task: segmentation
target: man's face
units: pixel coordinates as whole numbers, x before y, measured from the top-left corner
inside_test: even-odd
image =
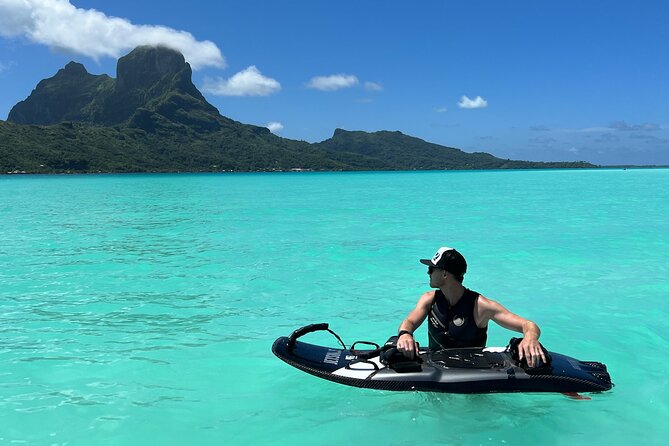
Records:
[[[441,269],[431,266],[428,266],[428,274],[430,278],[430,287],[435,288],[439,288],[443,284],[445,271]]]

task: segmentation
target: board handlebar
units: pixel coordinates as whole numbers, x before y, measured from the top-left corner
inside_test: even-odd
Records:
[[[289,337],[287,346],[288,350],[293,348],[297,339],[309,333],[317,331],[322,331],[326,330],[329,331],[329,323],[315,323],[317,324],[312,324],[296,329]]]

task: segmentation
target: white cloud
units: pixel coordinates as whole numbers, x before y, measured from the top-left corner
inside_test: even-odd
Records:
[[[486,100],[485,100],[480,96],[478,96],[473,100],[466,96],[462,96],[460,101],[458,104],[459,108],[472,109],[484,108],[488,105]]]
[[[576,133],[593,133],[604,132],[608,132],[612,129],[609,127],[588,127],[590,128],[572,129],[565,129],[564,132],[571,133],[575,132]]]
[[[276,133],[281,131],[284,127],[281,123],[277,122],[269,122],[266,126],[272,133]]]
[[[552,130],[546,126],[542,125],[534,125],[530,126],[530,128],[531,131],[544,132],[548,132]]]
[[[610,127],[613,129],[624,131],[654,131],[660,129],[660,125],[652,123],[636,124],[629,124],[624,121],[617,121],[612,123]]]
[[[338,74],[336,75],[313,77],[307,84],[307,88],[315,89],[325,91],[334,91],[339,89],[352,87],[360,83],[355,75]]]
[[[368,91],[383,91],[384,87],[380,84],[375,82],[367,81],[364,84],[364,88]]]
[[[248,68],[234,75],[228,80],[220,78],[213,79],[207,78],[203,87],[203,91],[216,95],[227,96],[267,96],[281,90],[281,86],[279,82],[274,79],[265,76],[254,66],[249,66]]]
[[[435,112],[439,113],[443,113],[448,111],[447,107],[437,107],[439,108],[435,108]]]
[[[225,67],[225,59],[216,45],[210,41],[197,41],[190,33],[156,25],[135,25],[126,19],[108,16],[98,10],[77,8],[67,0],[0,0],[0,36],[9,37],[24,37],[33,42],[46,45],[53,48],[87,56],[97,60],[102,57],[111,57],[116,58],[140,45],[160,45],[175,49],[182,53],[194,70],[207,66]]]

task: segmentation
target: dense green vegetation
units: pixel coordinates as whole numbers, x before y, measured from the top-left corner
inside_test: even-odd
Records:
[[[506,169],[576,167],[595,167],[591,164],[582,162],[542,163],[500,159],[490,154],[481,152],[467,153],[461,150],[430,143],[417,138],[405,135],[399,132],[382,131],[373,133],[358,131],[353,132],[337,129],[333,137],[316,145],[332,153],[347,156],[352,153],[360,154],[377,161],[377,168],[397,170],[454,169]]]
[[[6,122],[0,120],[0,172],[54,173],[71,172],[173,172],[266,171],[299,169],[322,170],[492,169],[570,167],[596,167],[588,163],[544,163],[504,160],[485,153],[469,153],[431,143],[396,132],[353,132],[337,129],[331,139],[315,144],[281,138],[272,134],[266,128],[243,124],[220,115],[217,109],[207,102],[191,81],[191,69],[180,53],[164,48],[140,47],[119,60],[116,79],[88,74],[82,65],[72,62],[51,78],[41,81],[31,95],[12,109]]]

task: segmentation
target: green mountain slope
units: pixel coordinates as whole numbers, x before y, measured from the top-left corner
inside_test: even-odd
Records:
[[[377,168],[393,170],[402,169],[414,170],[441,169],[511,169],[551,167],[593,167],[587,163],[541,163],[522,161],[504,160],[482,152],[468,153],[458,149],[443,146],[427,142],[418,138],[405,135],[400,132],[381,131],[372,133],[357,131],[346,131],[342,129],[336,129],[332,138],[316,145],[333,153],[337,153],[344,157],[351,154],[360,154],[379,161]]]

